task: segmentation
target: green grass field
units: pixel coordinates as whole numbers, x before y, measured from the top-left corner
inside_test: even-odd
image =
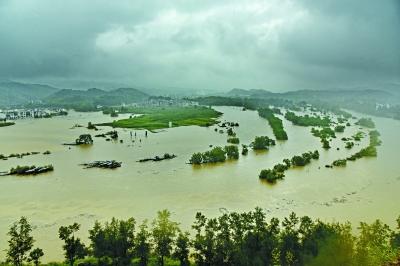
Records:
[[[98,124],[101,126],[109,126],[121,128],[132,128],[152,130],[167,128],[169,127],[169,122],[172,122],[172,127],[187,126],[195,125],[200,126],[209,126],[217,123],[217,119],[222,113],[219,112],[211,108],[205,107],[151,107],[147,108],[130,108],[128,112],[138,114],[143,114],[142,116],[128,119],[123,119],[108,123]]]

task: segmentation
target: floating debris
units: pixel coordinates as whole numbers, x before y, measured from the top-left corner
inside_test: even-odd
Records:
[[[103,168],[114,169],[120,167],[121,167],[122,163],[114,160],[108,160],[106,161],[93,161],[95,162],[80,164],[86,167],[83,168]]]
[[[90,134],[82,134],[84,135],[80,135],[78,139],[75,140],[75,143],[65,143],[62,145],[89,145],[93,144],[93,140]]]
[[[106,138],[108,137],[112,139],[118,139],[118,132],[116,131],[109,131],[109,132],[102,134],[95,135],[95,137],[101,137]]]
[[[152,158],[148,158],[142,159],[136,162],[142,162],[155,161],[159,161],[172,159],[177,157],[176,155],[172,154],[172,155],[168,153],[165,153],[164,156],[160,157],[161,156],[156,156]]]
[[[18,166],[14,168],[11,168],[10,171],[6,172],[0,172],[0,176],[15,175],[35,175],[51,171],[55,170],[53,169],[55,168],[51,165],[46,165],[48,166],[35,167],[37,166]]]

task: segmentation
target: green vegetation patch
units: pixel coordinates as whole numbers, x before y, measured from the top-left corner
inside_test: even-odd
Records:
[[[262,108],[264,109],[259,109],[258,112],[259,116],[260,116],[268,120],[269,124],[273,130],[273,132],[277,140],[288,140],[288,137],[286,131],[284,130],[282,120],[274,115],[274,111],[276,114],[279,110],[279,114],[281,110],[276,108],[272,110],[268,108]]]
[[[15,123],[13,122],[0,122],[0,127],[5,127],[15,125]]]
[[[327,117],[311,116],[307,115],[303,116],[298,116],[294,113],[292,112],[288,112],[285,114],[285,118],[289,121],[291,121],[294,125],[305,126],[312,126],[329,127],[331,123],[331,120]]]
[[[218,146],[213,148],[210,150],[203,153],[194,153],[190,159],[189,162],[191,164],[195,164],[197,165],[207,163],[212,163],[225,162],[227,158],[229,159],[233,159],[235,160],[239,158],[239,151],[237,146],[235,145],[228,145],[223,148]]]
[[[381,145],[382,141],[379,138],[380,134],[377,130],[373,130],[369,132],[370,142],[368,146],[362,149],[356,153],[350,156],[345,159],[339,159],[335,161],[330,165],[326,166],[328,167],[337,166],[345,166],[347,165],[346,161],[354,161],[361,158],[366,157],[376,157],[377,155],[377,151],[376,147],[380,145]],[[354,146],[354,142],[347,142],[346,144],[346,148],[350,149]]]
[[[371,128],[375,128],[375,124],[371,118],[362,118],[358,120],[355,124],[363,127]]]
[[[285,159],[284,158],[283,163],[276,164],[272,169],[262,169],[259,175],[259,178],[268,182],[269,183],[273,184],[274,183],[278,180],[283,179],[285,176],[284,172],[290,168],[290,167],[303,166],[304,166],[310,163],[312,159],[317,160],[318,160],[320,156],[318,151],[316,149],[314,152],[310,151],[302,154],[293,156],[291,159]]]
[[[153,130],[168,128],[171,121],[171,127],[188,126],[194,125],[201,126],[209,126],[217,123],[217,118],[223,114],[211,108],[205,107],[173,107],[161,108],[155,107],[157,108],[138,108],[136,111],[143,114],[142,116],[119,120],[109,123],[98,124],[104,126],[109,126],[123,128],[133,128]]]
[[[46,251],[37,246],[35,229],[24,216],[10,226],[7,236],[8,247],[5,251],[7,263],[0,263],[1,266],[22,265],[65,266],[69,265],[82,266],[105,266],[116,265],[120,266],[155,265],[175,266],[204,265],[366,265],[399,265],[400,255],[400,215],[397,219],[395,230],[378,219],[370,224],[362,222],[357,227],[359,232],[355,235],[351,223],[326,222],[306,216],[301,217],[292,212],[289,216],[279,219],[257,207],[251,212],[226,212],[217,217],[208,217],[200,212],[196,213],[192,226],[193,233],[185,232],[181,225],[172,219],[172,214],[167,210],[159,211],[153,220],[139,223],[133,216],[124,220],[114,218],[104,222],[97,221],[88,231],[88,239],[83,240],[78,236],[81,226],[77,222],[59,227],[58,233],[62,246],[65,262],[42,264],[41,260]]]
[[[276,144],[275,140],[271,139],[267,136],[256,136],[255,139],[250,145],[254,150],[268,150],[270,146],[275,146]]]

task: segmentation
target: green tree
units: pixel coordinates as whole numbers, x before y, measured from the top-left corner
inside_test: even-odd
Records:
[[[203,266],[209,266],[216,265],[215,261],[216,259],[216,243],[215,236],[217,229],[217,219],[208,219],[201,213],[196,213],[195,221],[192,227],[196,232],[195,237],[193,241],[194,255],[196,265]]]
[[[224,149],[218,146],[216,147],[215,147],[209,151],[207,151],[202,155],[203,161],[203,162],[208,163],[224,162],[226,159],[226,153]]]
[[[155,252],[158,257],[160,266],[164,266],[164,258],[170,256],[173,246],[174,241],[178,230],[178,224],[170,220],[171,213],[168,210],[158,211],[157,218],[153,220],[152,227],[152,236],[154,240]]]
[[[80,226],[79,224],[75,223],[74,224],[67,226],[61,226],[59,229],[59,238],[64,241],[63,250],[64,248],[64,254],[66,259],[70,266],[73,266],[76,259],[79,259],[84,258],[87,252],[86,251],[85,245],[83,244],[79,238],[75,237],[75,233],[79,230]]]
[[[269,138],[268,136],[256,136],[254,141],[252,143],[252,148],[255,150],[265,150],[269,149],[270,146],[274,146],[276,144],[274,140]]]
[[[179,233],[176,240],[176,247],[173,256],[180,261],[180,265],[183,266],[188,266],[190,265],[189,261],[190,245],[189,233],[187,232],[179,232]]]
[[[203,159],[202,158],[202,154],[200,153],[194,153],[189,161],[192,164],[201,164]]]
[[[21,217],[19,221],[14,223],[9,230],[8,234],[10,237],[9,242],[8,240],[9,247],[7,251],[7,261],[11,263],[16,266],[20,266],[28,259],[27,254],[33,247],[34,240],[31,234],[32,228],[31,226],[25,217]]]
[[[100,259],[111,258],[113,265],[128,265],[133,257],[134,240],[135,222],[134,218],[130,218],[125,221],[112,218],[111,222],[106,222],[103,227],[99,222],[96,222],[94,228],[89,231],[91,243],[91,248],[95,257]]]
[[[230,159],[238,159],[239,157],[239,151],[237,146],[233,145],[227,145],[229,146],[225,146],[224,150],[225,150],[227,158]]]
[[[135,241],[135,256],[139,258],[139,265],[142,266],[147,266],[149,260],[151,248],[151,244],[150,239],[151,235],[148,230],[147,221],[146,219],[140,226],[139,229],[140,229],[136,236]]]
[[[34,265],[37,266],[40,264],[40,258],[44,256],[44,254],[43,250],[39,248],[36,248],[30,252],[28,261],[33,262]]]
[[[380,220],[376,220],[376,221],[369,225],[369,224],[362,222],[359,227],[360,231],[360,235],[358,239],[357,246],[357,252],[356,261],[358,265],[363,265],[367,266],[372,265],[385,265],[392,261],[396,258],[396,250],[392,246],[390,242],[393,233],[387,224],[382,223]]]
[[[284,219],[282,223],[283,227],[283,231],[281,232],[280,241],[280,263],[282,266],[295,265],[301,265],[301,251],[300,236],[297,227],[299,224],[300,219],[296,215],[293,211],[289,216],[289,217]]]

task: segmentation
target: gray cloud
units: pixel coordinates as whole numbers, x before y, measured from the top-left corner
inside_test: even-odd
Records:
[[[253,1],[181,1],[131,1],[127,0],[115,1],[99,0],[93,1],[71,0],[1,0],[0,5],[0,77],[29,80],[99,80],[153,87],[172,86],[190,88],[214,88],[225,89],[234,87],[263,88],[275,91],[302,88],[319,88],[341,86],[373,85],[385,82],[400,82],[400,4],[399,0],[375,1],[339,1],[335,0],[315,1],[307,0],[291,1],[287,0]]]

